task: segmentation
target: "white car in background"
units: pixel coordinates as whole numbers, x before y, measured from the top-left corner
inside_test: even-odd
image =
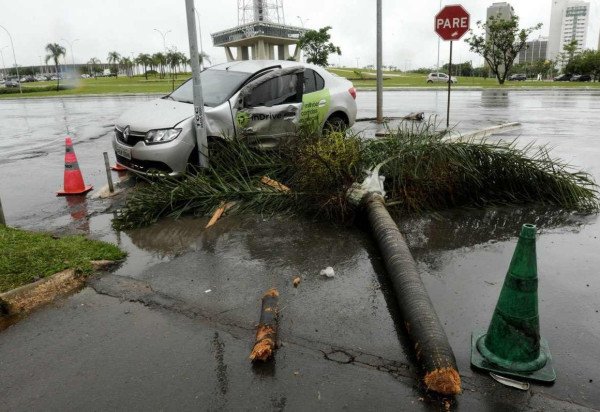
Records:
[[[318,66],[290,61],[266,60],[252,60],[231,62],[211,67],[201,72],[207,129],[209,141],[237,137],[245,139],[250,146],[262,149],[274,148],[297,135],[299,128],[306,125],[320,132],[325,128],[340,129],[352,126],[356,118],[356,90],[348,80],[335,76]],[[195,137],[192,80],[190,79],[169,95],[140,105],[124,113],[116,122],[113,144],[118,163],[133,171],[145,173],[151,170],[176,175],[186,171],[188,164],[197,162],[198,151]]]
[[[443,73],[430,73],[427,78],[427,83],[431,83],[438,82],[448,83],[450,81],[450,77],[447,74]],[[456,83],[457,79],[453,76],[451,80],[452,83]]]

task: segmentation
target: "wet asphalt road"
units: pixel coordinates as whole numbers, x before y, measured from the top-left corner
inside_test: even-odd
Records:
[[[42,409],[293,409],[430,409],[439,404],[414,387],[414,367],[376,249],[361,228],[339,228],[302,219],[262,218],[223,219],[215,228],[205,232],[203,219],[164,222],[147,229],[118,233],[110,229],[109,202],[91,199],[70,209],[85,210],[92,217],[82,220],[52,193],[62,183],[62,139],[67,131],[75,137],[77,154],[86,179],[98,187],[105,182],[101,151],[109,151],[111,124],[124,108],[146,98],[119,98],[4,101],[0,103],[0,192],[10,225],[64,232],[85,232],[94,237],[118,243],[131,255],[116,272],[94,280],[84,291],[40,311],[0,334],[0,395],[8,410]],[[401,221],[439,315],[447,331],[465,381],[465,393],[456,399],[459,409],[573,409],[600,408],[598,361],[600,332],[600,284],[597,273],[600,230],[596,216],[569,216],[556,210],[506,209],[448,211],[437,218],[425,217]],[[542,229],[538,244],[541,332],[549,340],[559,381],[552,387],[534,385],[528,394],[506,389],[469,368],[470,332],[487,326],[513,251],[520,224],[534,222]],[[452,120],[462,132],[514,120],[523,123],[522,129],[499,136],[551,144],[560,157],[600,177],[600,92],[456,92]],[[263,291],[276,285],[282,293],[281,347],[274,367],[254,369],[246,362]],[[444,92],[386,92],[386,114],[394,116],[419,111],[442,116],[446,109]],[[360,93],[360,117],[373,117],[374,93]],[[336,269],[336,279],[319,278],[318,271],[329,264]],[[294,275],[304,278],[298,290],[290,286]]]

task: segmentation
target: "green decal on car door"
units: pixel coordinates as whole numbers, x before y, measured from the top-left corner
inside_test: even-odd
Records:
[[[318,130],[325,120],[325,117],[329,111],[331,100],[329,89],[324,89],[319,91],[314,92],[303,95],[302,108],[300,116],[300,125],[304,127],[313,127]]]

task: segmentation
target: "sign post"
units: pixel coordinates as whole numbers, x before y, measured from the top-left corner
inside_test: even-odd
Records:
[[[190,56],[193,78],[194,123],[196,135],[196,141],[199,158],[199,166],[202,168],[208,168],[209,164],[207,134],[201,81],[200,74],[201,70],[200,66],[198,48],[198,38],[195,20],[194,7],[194,0],[185,0],[189,43],[190,49]]]
[[[458,40],[464,36],[470,27],[470,14],[460,5],[450,5],[445,7],[435,16],[434,27],[436,33],[445,41],[450,41],[449,73],[448,88],[447,121],[447,128],[449,128],[450,122],[451,89],[452,81],[452,61],[453,41]]]

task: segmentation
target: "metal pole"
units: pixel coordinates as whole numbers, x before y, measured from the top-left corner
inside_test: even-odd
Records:
[[[449,70],[448,93],[447,114],[447,129],[449,129],[450,119],[450,112],[451,96],[452,74],[452,59],[453,45],[453,41],[450,41],[450,49],[449,66]]]
[[[103,152],[104,159],[109,189],[110,193],[114,193],[114,187],[111,172],[110,164],[108,154],[107,152]]]
[[[17,62],[15,50],[13,40],[11,35],[7,29],[1,25],[0,24],[0,28],[2,28],[8,35],[10,40],[13,53],[13,57],[17,75],[20,93],[22,94],[22,88],[20,80],[20,76]]]
[[[6,222],[3,210],[1,199],[0,200],[0,226],[6,226]]]
[[[3,70],[3,77],[5,81],[7,76],[6,72],[6,68],[2,51],[5,48],[9,46],[2,46],[4,47],[0,48],[0,56],[2,60]]]
[[[438,36],[438,40],[437,59],[437,64],[436,69],[439,74],[440,60],[440,42],[441,38],[439,37]],[[441,10],[442,2],[442,0],[440,0],[439,5],[439,10]]]
[[[196,8],[194,8],[196,15],[198,23],[199,41],[200,50],[200,54],[202,57],[201,69],[205,68],[204,59],[204,55],[202,37],[201,26],[200,17],[198,12]]]
[[[209,165],[207,134],[205,119],[202,87],[200,74],[201,70],[199,62],[198,43],[197,32],[194,13],[194,0],[185,0],[187,21],[190,50],[190,56],[192,69],[193,87],[194,113],[194,119],[196,134],[196,142],[199,156],[199,166],[206,169]]]
[[[382,60],[382,0],[377,0],[377,117],[377,123],[383,123],[383,83]]]
[[[65,41],[69,46],[71,54],[72,60],[72,65],[71,72],[74,72],[75,70],[74,56],[73,49],[73,43],[75,43],[75,42],[80,40],[78,39],[74,39],[73,41],[69,41],[63,38],[61,40]]]

